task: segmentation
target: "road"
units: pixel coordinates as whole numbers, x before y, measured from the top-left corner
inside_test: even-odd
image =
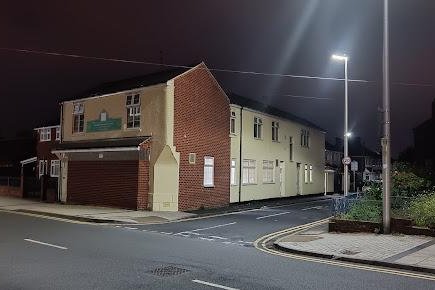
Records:
[[[267,254],[253,247],[252,243],[256,238],[271,232],[325,218],[330,214],[325,201],[320,201],[274,208],[265,208],[233,214],[158,225],[122,226],[110,226],[79,224],[4,212],[0,212],[0,289],[408,289],[435,289],[435,281],[396,274],[386,274],[376,270],[362,270],[347,266],[339,266]]]

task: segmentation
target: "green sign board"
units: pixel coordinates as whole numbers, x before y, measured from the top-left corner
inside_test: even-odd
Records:
[[[107,118],[106,120],[102,121],[103,120],[98,120],[88,121],[86,131],[89,132],[97,132],[110,131],[121,130],[121,126],[122,120],[121,118]]]

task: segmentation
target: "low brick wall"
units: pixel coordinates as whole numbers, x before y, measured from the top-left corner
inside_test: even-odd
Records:
[[[19,187],[8,186],[0,185],[0,196],[7,196],[22,197],[22,195],[21,188]]]
[[[382,224],[373,222],[357,221],[336,219],[332,219],[329,223],[329,232],[354,233],[364,232],[369,233],[377,233],[382,232]],[[404,219],[396,219],[392,218],[391,223],[391,231],[394,233],[399,233],[409,235],[422,235],[435,237],[435,228],[424,228],[415,226],[412,220]]]

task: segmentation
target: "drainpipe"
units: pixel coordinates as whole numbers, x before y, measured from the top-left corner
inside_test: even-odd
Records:
[[[62,193],[62,183],[63,169],[62,162],[63,156],[61,155],[62,156],[57,156],[59,159],[59,169],[58,184],[57,197],[57,201],[60,202],[61,201]],[[59,143],[62,143],[63,139],[64,130],[63,129],[63,115],[64,117],[63,110],[63,102],[61,102],[60,105],[60,125],[59,123],[60,129],[60,138]]]
[[[243,107],[241,107],[240,114],[240,128],[239,139],[240,137],[239,146],[240,144],[239,149],[239,202],[241,202],[242,181],[242,140],[243,122]]]

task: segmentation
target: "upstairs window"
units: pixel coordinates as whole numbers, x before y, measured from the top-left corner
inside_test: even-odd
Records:
[[[259,139],[263,138],[262,137],[262,129],[263,123],[262,119],[258,117],[254,117],[254,138]]]
[[[79,133],[84,132],[84,104],[82,103],[76,103],[75,105],[74,103],[73,116],[73,133]]]
[[[126,104],[127,116],[127,128],[139,128],[140,126],[140,118],[141,114],[140,105],[140,95],[138,94],[134,94],[136,95],[131,95],[127,96]]]
[[[40,135],[40,142],[51,141],[51,128],[42,128],[44,129],[40,129],[39,133]]]
[[[310,137],[309,132],[308,130],[302,129],[301,132],[301,147],[309,148],[310,141]]]
[[[273,121],[272,124],[272,141],[278,142],[279,140],[279,122]]]
[[[230,134],[236,134],[236,114],[235,112],[231,112],[230,125]]]
[[[56,139],[54,140],[59,141],[61,136],[60,131],[60,127],[56,127]]]

